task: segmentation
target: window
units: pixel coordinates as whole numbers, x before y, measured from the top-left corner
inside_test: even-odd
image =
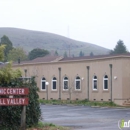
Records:
[[[93,79],[93,90],[97,90],[97,76],[94,76]]]
[[[68,77],[64,77],[63,82],[63,90],[68,90]]]
[[[77,90],[81,90],[81,80],[79,76],[77,76],[75,80],[75,89]]]
[[[46,79],[44,78],[42,78],[41,83],[41,90],[46,90]]]
[[[52,82],[52,90],[56,90],[57,88],[56,87],[57,81],[56,77],[53,77]]]
[[[103,88],[104,90],[108,90],[108,76],[106,74],[103,79]]]

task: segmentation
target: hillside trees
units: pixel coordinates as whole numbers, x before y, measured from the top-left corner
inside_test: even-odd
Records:
[[[93,51],[92,53],[91,51],[90,56],[94,56]]]
[[[56,50],[54,55],[57,56],[59,55],[57,51]]]
[[[68,58],[67,52],[65,51],[63,56],[66,58],[67,56]]]
[[[5,35],[1,38],[0,46],[1,45],[6,45],[4,50],[5,60],[6,61],[7,60],[7,56],[9,52],[9,51],[13,49],[13,45],[9,38]]]
[[[28,56],[29,60],[32,60],[38,57],[42,57],[49,54],[49,51],[47,50],[42,49],[38,48],[33,49],[32,51],[30,51]]]
[[[10,62],[10,60],[15,61],[16,61],[20,58],[21,61],[24,60],[28,59],[27,58],[26,52],[22,49],[24,48],[19,47],[18,48],[14,48],[11,50],[10,50],[8,55],[7,58]]]
[[[121,40],[119,40],[116,45],[113,51],[112,49],[110,52],[110,54],[117,54],[128,53],[128,51],[125,45],[124,46],[124,42]]]
[[[79,57],[85,56],[83,55],[85,54],[81,51],[80,50]]]

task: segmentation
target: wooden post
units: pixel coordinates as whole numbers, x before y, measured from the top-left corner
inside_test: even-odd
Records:
[[[26,106],[23,106],[23,108],[21,116],[21,129],[19,130],[25,130],[26,128]]]

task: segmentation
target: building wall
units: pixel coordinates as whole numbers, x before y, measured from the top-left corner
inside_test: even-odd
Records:
[[[122,62],[123,62],[122,71],[123,76],[122,81],[123,85],[122,83],[122,88],[123,96],[124,100],[130,98],[130,60],[126,58],[124,58]]]
[[[79,61],[61,62],[45,63],[30,65],[24,65],[14,66],[14,68],[20,67],[23,71],[24,73],[24,69],[27,69],[27,76],[33,76],[33,75],[37,76],[36,78],[37,84],[40,89],[39,95],[42,100],[42,98],[47,99],[53,99],[57,99],[61,98],[63,100],[67,100],[67,98],[70,98],[70,93],[71,95],[71,99],[74,100],[78,99],[80,100],[84,99],[88,99],[88,73],[87,66],[89,66],[89,100],[94,101],[94,100],[99,101],[109,101],[111,98],[111,81],[110,66],[108,65],[112,64],[112,101],[113,101],[118,104],[122,105],[123,101],[119,99],[127,98],[130,97],[130,92],[128,88],[129,88],[130,82],[129,77],[130,79],[130,69],[129,71],[130,64],[129,59],[124,60],[124,58],[112,58],[108,59],[101,59],[93,60]],[[69,80],[69,87],[71,87],[72,91],[72,92],[66,90],[65,92],[63,89],[63,79],[66,75],[67,76]],[[48,89],[48,93],[46,89],[46,91],[41,91],[41,80],[44,76],[45,77],[47,82],[49,82]],[[81,79],[81,90],[75,90],[75,79],[78,75]],[[103,78],[106,74],[108,77],[108,90],[103,90]],[[57,90],[55,91],[52,90],[52,78],[55,76],[57,79]],[[97,90],[93,90],[92,85],[94,75],[98,76],[97,77]],[[57,68],[61,68],[61,84],[59,84],[59,69]],[[127,66],[123,68],[123,65],[124,61],[127,65]],[[61,95],[59,91],[61,87]]]

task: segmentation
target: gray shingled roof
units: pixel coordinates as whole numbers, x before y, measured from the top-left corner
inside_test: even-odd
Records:
[[[104,55],[90,56],[76,57],[70,57],[64,58],[61,56],[54,56],[48,55],[44,57],[39,57],[33,60],[27,61],[23,61],[19,64],[28,64],[39,63],[43,63],[56,62],[60,62],[75,61],[85,60],[94,59],[107,58],[122,57],[130,57],[130,54],[119,54],[121,55],[117,54],[119,55]],[[19,63],[14,63],[15,65]]]
[[[67,61],[80,60],[94,59],[101,58],[106,58],[111,57],[109,58],[120,56],[130,56],[130,53],[126,54],[121,54],[109,55],[111,54],[107,55],[100,55],[90,56],[76,57],[69,57],[61,59],[60,61]]]
[[[39,57],[35,59],[28,61],[21,61],[20,64],[33,63],[47,62],[53,62],[58,61],[64,57],[59,56],[55,56],[47,55],[48,56],[40,57]],[[18,64],[18,62],[13,63],[16,64]]]

